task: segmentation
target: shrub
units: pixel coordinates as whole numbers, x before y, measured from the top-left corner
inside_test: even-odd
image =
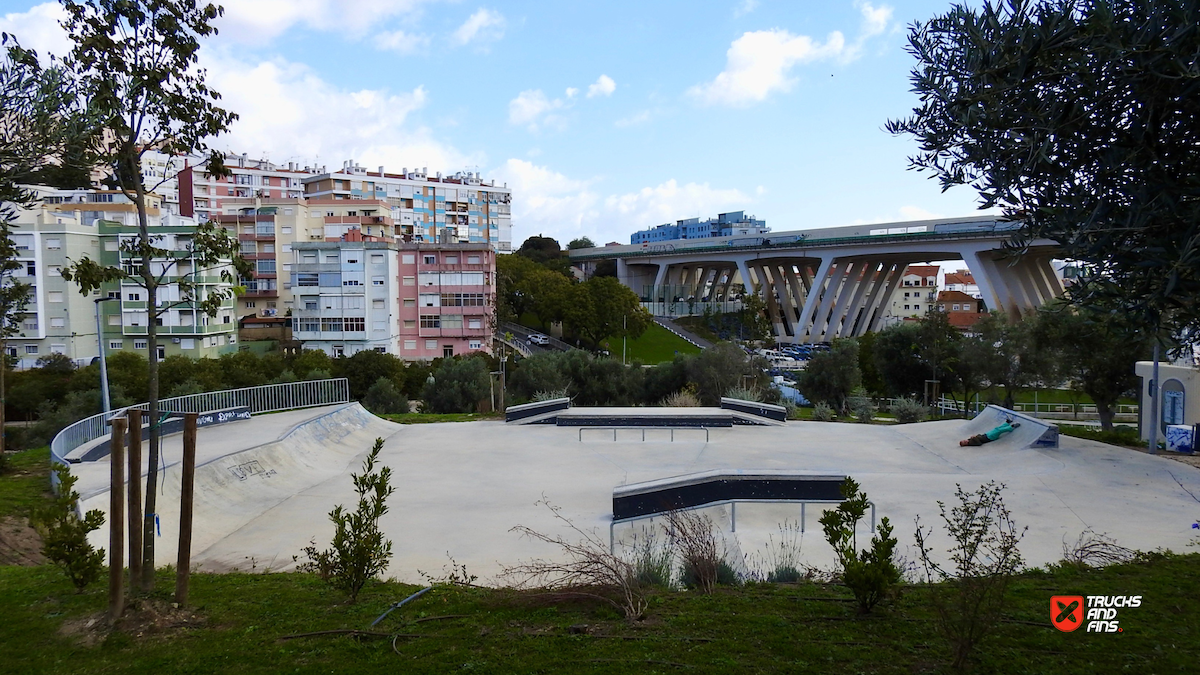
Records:
[[[835,416],[835,411],[830,405],[823,403],[817,403],[813,409],[812,418],[817,421],[832,422]]]
[[[730,389],[725,393],[724,397],[747,401],[760,402],[764,402],[764,395],[761,389],[754,387],[748,388],[739,386]]]
[[[82,592],[87,585],[99,579],[104,567],[104,553],[91,546],[87,539],[89,533],[98,529],[105,523],[105,517],[102,511],[94,509],[86,513],[81,520],[78,515],[79,493],[72,488],[78,479],[71,475],[67,465],[55,463],[54,469],[59,481],[58,495],[45,507],[35,509],[31,517],[31,522],[43,539],[43,552],[47,559],[61,567],[78,591]]]
[[[445,359],[433,376],[433,380],[426,384],[423,395],[424,411],[438,413],[466,413],[475,412],[478,403],[489,398],[491,394],[490,376],[486,361],[480,357]]]
[[[920,422],[927,418],[929,414],[929,408],[914,399],[905,397],[896,399],[891,406],[891,411],[895,416],[898,422],[906,424]]]
[[[409,412],[409,401],[400,388],[396,386],[394,382],[386,377],[379,377],[367,391],[361,402],[363,406],[376,415],[387,414],[401,414]]]
[[[309,561],[299,566],[299,570],[317,572],[325,582],[349,595],[351,603],[356,602],[357,596],[368,580],[375,577],[386,568],[392,554],[392,541],[385,539],[379,527],[379,520],[388,510],[386,500],[396,491],[390,484],[391,469],[385,466],[375,473],[375,465],[383,445],[383,439],[378,437],[364,463],[362,474],[351,474],[359,500],[357,510],[347,513],[342,505],[337,505],[328,516],[335,525],[335,533],[330,549],[318,550],[313,542],[303,550]]]
[[[680,390],[667,396],[660,404],[664,407],[700,407],[702,404],[694,385],[689,384]]]
[[[644,587],[654,587],[668,589],[673,587],[674,556],[670,547],[661,544],[652,533],[635,542],[633,549],[633,563],[634,573],[639,584]]]
[[[887,517],[881,518],[876,534],[870,541],[870,547],[860,552],[857,548],[856,529],[870,505],[865,492],[860,491],[858,483],[848,476],[841,486],[843,500],[836,509],[828,511],[820,518],[825,537],[835,551],[842,580],[853,593],[862,613],[868,613],[881,601],[890,595],[901,579],[901,572],[894,559],[894,555],[897,539],[891,536],[893,530]]]
[[[672,511],[667,514],[668,520],[667,529],[681,562],[681,581],[685,587],[698,589],[705,593],[711,593],[716,585],[721,582],[721,566],[724,561],[718,552],[717,543],[711,518],[693,511]]]
[[[568,388],[564,387],[558,389],[542,391],[539,391],[534,394],[532,401],[537,402],[559,399],[569,397],[569,393]]]
[[[8,452],[0,451],[0,476],[13,472],[14,469]]]
[[[1063,558],[1060,562],[1060,566],[1069,566],[1080,570],[1092,567],[1099,567],[1128,562],[1137,558],[1137,551],[1118,544],[1115,539],[1104,533],[1098,533],[1088,527],[1079,536],[1074,543],[1070,544],[1063,540]]]
[[[847,406],[858,423],[870,423],[875,410],[875,406],[864,388],[858,387],[847,400]]]
[[[726,586],[736,586],[741,584],[741,580],[736,570],[724,558],[717,558],[713,572],[714,577],[706,592],[711,592],[713,586],[717,585]],[[705,582],[702,578],[707,572],[701,571],[702,568],[693,563],[683,563],[680,574],[680,582],[683,587],[689,589],[704,589]]]
[[[779,532],[778,540],[774,535],[769,535],[768,542],[764,546],[764,552],[756,556],[756,577],[772,583],[788,583],[800,581],[811,577],[811,571],[801,571],[803,566],[800,557],[802,536],[798,522],[786,522],[778,526]]]
[[[647,592],[649,579],[639,569],[637,561],[632,562],[612,553],[607,542],[602,540],[593,532],[585,532],[560,513],[561,507],[553,506],[544,496],[537,504],[546,506],[560,522],[581,538],[576,542],[560,536],[551,536],[524,526],[517,526],[511,530],[537,540],[557,546],[566,555],[566,560],[536,560],[505,568],[500,576],[515,580],[518,587],[533,587],[559,590],[568,596],[591,597],[607,602],[623,613],[627,620],[636,621],[643,616],[648,605]]]
[[[954,669],[963,670],[974,647],[991,632],[1001,619],[1010,578],[1023,565],[1018,545],[1027,528],[1018,530],[1003,502],[1001,493],[1005,486],[992,481],[980,487],[977,492],[963,492],[961,485],[956,487],[957,505],[948,511],[944,502],[938,502],[940,514],[952,543],[948,550],[951,565],[947,570],[933,560],[928,538],[933,528],[923,529],[918,516],[916,523],[916,543],[927,581],[939,631],[952,645]]]

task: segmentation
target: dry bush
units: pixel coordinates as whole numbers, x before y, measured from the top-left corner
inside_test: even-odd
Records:
[[[561,508],[552,504],[544,497],[536,504],[547,507],[556,519],[577,536],[578,540],[570,540],[561,535],[548,535],[524,526],[515,526],[512,530],[530,538],[556,546],[565,556],[566,560],[533,560],[505,568],[500,577],[512,581],[515,588],[536,588],[560,591],[569,596],[595,598],[610,604],[623,614],[627,620],[634,621],[642,618],[648,605],[647,592],[650,586],[641,580],[636,562],[631,562],[611,552],[607,543],[593,532],[584,531],[561,513]]]
[[[564,388],[542,391],[536,391],[532,399],[532,402],[540,402],[554,400],[564,398],[568,398],[570,395],[567,387],[562,387]]]
[[[691,389],[686,387],[679,391],[671,394],[664,398],[661,404],[664,407],[701,407],[701,402],[697,394]]]
[[[1135,550],[1119,545],[1116,541],[1105,533],[1097,533],[1089,527],[1082,532],[1072,545],[1063,540],[1063,564],[1067,564],[1081,569],[1091,567],[1100,567],[1128,562],[1134,559],[1138,555]]]
[[[818,571],[801,563],[802,535],[799,522],[786,521],[778,526],[778,539],[773,535],[769,535],[768,541],[763,547],[763,551],[754,555],[753,578],[771,583],[791,583],[815,579]]]
[[[689,578],[699,590],[705,593],[711,593],[718,582],[721,569],[722,557],[719,553],[713,522],[709,516],[693,511],[672,511],[667,513],[667,531],[684,571],[684,576]]]

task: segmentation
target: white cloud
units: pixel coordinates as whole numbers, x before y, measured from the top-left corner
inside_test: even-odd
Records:
[[[882,33],[891,19],[892,9],[886,6],[877,7],[864,2],[859,7],[864,22],[859,37],[849,47],[841,31],[834,31],[822,42],[805,35],[793,35],[784,29],[776,29],[747,32],[733,42],[727,52],[726,68],[711,81],[691,88],[688,93],[704,104],[743,107],[765,100],[771,94],[778,91],[788,92],[796,83],[791,71],[796,65],[826,60],[850,61],[858,58],[866,41]]]
[[[376,40],[376,47],[401,54],[411,54],[428,47],[431,42],[430,38],[425,35],[408,33],[402,30],[381,33]]]
[[[509,102],[509,124],[526,126],[532,131],[537,131],[540,126],[551,125],[560,125],[564,122],[561,117],[554,115],[553,111],[563,108],[566,104],[560,99],[550,99],[540,90],[528,90],[520,92],[518,96]]]
[[[494,41],[500,39],[503,35],[506,22],[505,18],[498,12],[484,8],[480,8],[467,19],[453,34],[453,41],[459,45],[465,45],[475,41]]]
[[[609,96],[615,91],[616,85],[615,81],[607,75],[601,74],[595,83],[588,86],[587,98],[592,98],[596,96]]]
[[[738,18],[754,11],[760,5],[759,0],[742,0],[734,10],[734,17]]]
[[[225,15],[217,21],[221,36],[245,43],[258,43],[271,40],[298,24],[319,31],[350,33],[355,36],[363,35],[394,17],[417,14],[423,5],[434,0],[224,0]]]
[[[40,56],[51,54],[58,56],[65,56],[73,45],[58,22],[67,19],[66,11],[56,2],[37,5],[25,12],[14,12],[0,16],[0,31],[15,37],[24,48],[36,50]]]
[[[714,188],[710,185],[691,182],[681,185],[674,179],[633,192],[602,197],[595,186],[599,179],[578,180],[523,159],[512,158],[492,173],[506,183],[520,199],[514,199],[513,209],[514,245],[535,234],[550,236],[564,242],[581,235],[590,236],[598,242],[617,241],[627,242],[631,231],[696,215],[707,217],[732,208],[743,208],[754,201],[739,189]]]
[[[202,59],[211,86],[223,95],[222,104],[240,115],[229,131],[210,143],[216,149],[268,156],[277,163],[289,161],[332,165],[351,157],[372,168],[381,164],[397,171],[403,166],[427,166],[446,171],[480,163],[485,158],[465,154],[436,140],[428,129],[407,124],[408,115],[424,106],[428,95],[421,85],[410,91],[392,92],[385,89],[345,90],[325,81],[307,66],[278,59],[259,62],[245,62],[223,51]]]
[[[574,87],[568,87],[565,91],[567,98],[570,99],[574,98],[579,92],[579,89]]]
[[[494,173],[498,179],[506,183],[520,199],[514,199],[513,207],[514,245],[519,245],[525,238],[538,234],[554,237],[564,242],[581,233],[601,216],[598,210],[599,197],[590,187],[590,181],[572,179],[552,170],[525,160],[512,158]]]
[[[639,125],[647,122],[651,120],[654,114],[652,110],[644,110],[627,117],[619,119],[614,122],[614,127],[623,128]]]

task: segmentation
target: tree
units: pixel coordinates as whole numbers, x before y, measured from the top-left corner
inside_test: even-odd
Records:
[[[1014,247],[1019,251],[1038,238],[1049,238],[1063,249],[1059,256],[1081,261],[1083,274],[1068,294],[1073,302],[1129,316],[1152,333],[1163,329],[1177,336],[1200,328],[1200,208],[1200,100],[1195,55],[1200,49],[1200,4],[1167,0],[987,0],[977,9],[957,4],[946,14],[911,26],[908,51],[919,61],[910,79],[921,103],[909,118],[887,122],[889,132],[915,136],[921,149],[910,165],[934,173],[944,188],[967,184],[979,191],[981,207],[1002,207],[1005,217],[1022,222]]]
[[[1033,331],[1034,321],[1008,321],[1003,314],[994,313],[982,318],[975,326],[975,331],[979,334],[983,349],[987,351],[978,362],[990,386],[1002,386],[1005,390],[1004,406],[1013,409],[1016,394],[1048,379],[1046,374],[1053,364],[1053,355],[1046,350],[1039,349]]]
[[[111,180],[137,208],[138,236],[120,243],[127,267],[107,267],[86,257],[63,269],[64,278],[75,280],[84,294],[107,283],[124,279],[142,286],[148,299],[149,419],[157,421],[159,391],[156,319],[175,304],[159,302],[159,289],[171,283],[178,284],[181,300],[212,316],[231,295],[235,279],[229,267],[231,259],[241,276],[250,276],[250,266],[239,256],[237,241],[212,223],[199,226],[187,242],[170,249],[160,247],[162,236],[150,234],[147,196],[159,185],[148,185],[141,169],[141,157],[152,148],[172,156],[206,152],[206,139],[226,130],[236,115],[217,106],[220,95],[206,86],[205,71],[196,67],[200,39],[216,33],[213,22],[224,10],[213,4],[198,5],[195,0],[62,0],[68,17],[64,24],[74,45],[65,63],[77,75],[81,95],[90,101],[105,130],[97,149],[97,162],[112,171]],[[159,458],[158,427],[150,424],[141,590],[153,589],[156,500]],[[183,260],[188,260],[194,272],[217,274],[231,286],[225,290],[200,286],[195,275],[182,275],[170,281]],[[207,170],[214,175],[227,174],[221,154],[212,152]]]
[[[362,350],[347,358],[341,358],[334,361],[334,369],[337,377],[344,377],[348,380],[351,398],[361,400],[380,378],[386,378],[399,388],[404,387],[404,362],[394,355],[368,350]]]
[[[526,280],[540,271],[540,266],[530,258],[520,255],[496,255],[497,279],[497,321],[517,322],[523,314],[531,311],[536,296]]]
[[[22,49],[13,36],[0,32],[0,98],[3,102],[3,121],[0,125],[0,431],[4,428],[6,381],[8,366],[7,340],[21,330],[21,319],[29,298],[31,287],[15,278],[14,273],[24,265],[16,260],[17,250],[10,236],[18,209],[32,207],[38,196],[21,184],[37,181],[40,173],[55,170],[72,171],[85,162],[94,130],[92,121],[76,95],[76,86],[69,73],[60,67],[43,68],[35,51]],[[3,436],[0,432],[0,452],[4,451]]]
[[[858,351],[857,342],[853,339],[838,339],[833,342],[831,350],[816,353],[811,357],[805,370],[800,373],[798,384],[800,389],[808,399],[816,403],[825,403],[841,411],[845,411],[848,398],[855,389],[861,386],[861,373],[858,363]]]
[[[479,402],[487,400],[491,393],[490,377],[487,363],[483,357],[474,356],[465,358],[449,358],[444,360],[432,376],[432,380],[426,383],[423,396],[423,412],[446,413],[473,413]]]
[[[585,236],[583,237],[577,238],[568,243],[567,250],[574,250],[586,248],[593,248],[597,245],[589,238]]]
[[[1138,390],[1138,378],[1134,371],[1135,362],[1146,358],[1150,345],[1145,334],[1108,317],[1060,305],[1052,305],[1042,308],[1037,317],[1037,329],[1042,341],[1054,344],[1068,388],[1086,394],[1095,403],[1102,429],[1112,431],[1114,411],[1120,398]]]
[[[624,336],[635,338],[641,335],[652,322],[652,318],[642,306],[636,294],[613,277],[596,277],[572,286],[572,292],[564,318],[567,328],[585,337],[598,346],[603,339]]]
[[[765,302],[759,294],[754,292],[745,292],[742,296],[742,304],[738,313],[739,323],[739,338],[743,340],[761,342],[771,340],[773,336],[773,329],[770,320],[767,316],[767,307]]]
[[[920,356],[920,328],[912,322],[901,322],[887,327],[875,336],[873,355],[876,368],[887,392],[897,397],[907,397],[921,394],[928,371]]]
[[[736,388],[755,389],[769,386],[761,358],[751,358],[738,346],[729,342],[721,342],[697,354],[685,357],[687,380],[695,384],[701,399],[705,405],[716,406],[720,404],[720,398],[730,390]]]
[[[393,380],[386,377],[379,377],[362,398],[362,405],[371,412],[377,414],[402,414],[410,412],[409,401],[400,388],[397,387]]]

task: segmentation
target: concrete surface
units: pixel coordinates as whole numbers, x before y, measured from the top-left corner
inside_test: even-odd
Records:
[[[310,539],[326,546],[334,530],[326,515],[337,504],[354,505],[350,473],[358,470],[375,437],[386,439],[381,461],[392,468],[396,491],[382,525],[395,546],[389,577],[420,582],[419,571],[440,575],[451,557],[489,584],[507,563],[556,556],[557,550],[509,531],[518,524],[546,533],[570,535],[538,501],[544,498],[562,508],[562,514],[607,543],[613,487],[713,469],[783,470],[815,474],[847,474],[855,477],[896,528],[901,554],[912,560],[914,518],[939,526],[937,500],[952,500],[956,484],[972,490],[991,479],[1007,484],[1006,500],[1018,525],[1030,527],[1020,549],[1031,566],[1059,560],[1063,545],[1089,527],[1133,548],[1186,550],[1200,506],[1179,484],[1200,495],[1200,470],[1172,460],[1065,436],[1057,449],[1027,449],[1012,436],[981,447],[959,448],[972,426],[967,420],[892,426],[792,421],[781,427],[740,427],[702,431],[649,433],[644,443],[638,430],[593,435],[549,425],[518,426],[495,422],[400,425],[373,418],[356,404],[269,415],[200,430],[193,564],[204,570],[286,570]],[[736,538],[729,536],[729,549],[744,551],[750,568],[770,535],[779,538],[779,523],[800,517],[797,505],[738,505]],[[177,535],[180,439],[176,436],[164,441],[166,472],[160,502],[162,536],[157,547],[159,565],[174,564]],[[85,508],[107,509],[107,460],[76,466]],[[833,558],[817,523],[820,507],[808,507],[801,554],[806,563],[827,567]],[[729,529],[727,508],[707,510],[721,528]],[[642,524],[617,527],[617,541],[627,540]],[[104,546],[108,532],[104,528],[91,536],[94,545]]]

